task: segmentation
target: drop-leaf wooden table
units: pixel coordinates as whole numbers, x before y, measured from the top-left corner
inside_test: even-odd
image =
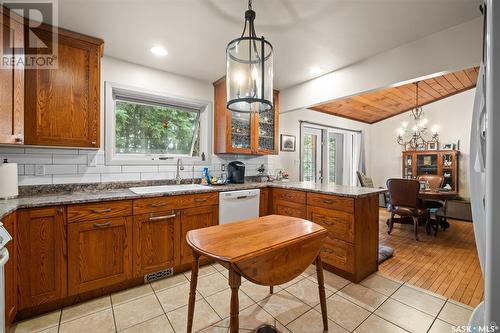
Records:
[[[254,219],[189,231],[186,236],[187,242],[194,252],[194,258],[190,286],[187,325],[187,332],[191,333],[194,313],[196,288],[198,276],[199,260],[201,255],[211,258],[229,270],[229,285],[231,289],[230,314],[230,333],[238,332],[239,326],[239,306],[238,293],[242,276],[251,282],[261,285],[270,286],[270,292],[273,293],[273,286],[282,284],[290,281],[306,270],[314,261],[316,265],[319,294],[324,328],[328,330],[322,263],[320,257],[320,251],[327,234],[327,230],[316,224],[303,219],[277,215],[270,215]]]

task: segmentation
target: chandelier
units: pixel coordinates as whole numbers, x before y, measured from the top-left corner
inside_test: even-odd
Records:
[[[413,126],[410,126],[409,122],[404,121],[399,129],[398,127],[397,143],[403,146],[407,149],[415,150],[416,149],[426,149],[428,143],[437,143],[439,140],[438,126],[434,124],[430,133],[427,127],[428,121],[424,116],[423,108],[419,104],[419,82],[415,82],[415,87],[416,95],[415,97],[416,103],[414,108],[410,112],[410,117],[412,118]]]
[[[273,46],[263,37],[257,37],[254,26],[254,22],[256,14],[252,9],[252,1],[248,0],[248,9],[245,13],[245,23],[242,35],[238,38],[231,41],[226,48],[226,79],[227,101],[227,108],[233,111],[242,112],[246,113],[272,111],[274,109],[273,98]]]

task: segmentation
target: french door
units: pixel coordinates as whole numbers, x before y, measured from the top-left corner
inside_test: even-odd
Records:
[[[314,127],[303,126],[301,130],[301,180],[326,184],[342,184],[343,164],[343,135],[326,129]]]
[[[301,141],[302,153],[301,168],[302,166],[302,181],[316,182],[318,183],[322,181],[322,138],[323,134],[321,129],[306,127],[304,127],[302,133]]]

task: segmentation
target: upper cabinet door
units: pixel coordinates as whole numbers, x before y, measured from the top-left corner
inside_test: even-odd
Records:
[[[257,127],[257,132],[255,136],[257,139],[256,146],[257,144],[257,150],[259,154],[278,154],[278,143],[279,121],[279,91],[274,91],[273,95],[274,101],[275,111],[269,111],[261,113],[255,114]]]
[[[24,137],[24,71],[22,63],[14,66],[14,62],[8,66],[0,66],[0,143],[13,144],[22,144]],[[24,30],[23,25],[14,20],[10,20],[5,14],[1,13],[2,17],[0,28],[0,32],[2,35],[0,47],[0,53],[3,57],[8,56],[12,57],[17,54],[11,46],[13,46],[17,49],[22,49],[24,41],[23,42]],[[4,37],[9,35],[9,39]]]
[[[99,148],[100,144],[100,132],[99,128],[100,120],[100,62],[103,42],[100,40],[60,30],[57,39],[57,68],[53,69],[42,68],[32,69],[26,69],[25,82],[25,143],[35,145]],[[44,29],[37,29],[36,33],[40,41],[47,44],[51,43],[51,32]]]

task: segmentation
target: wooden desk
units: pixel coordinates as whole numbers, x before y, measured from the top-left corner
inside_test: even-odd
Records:
[[[441,191],[425,190],[423,190],[419,192],[419,198],[423,199],[424,200],[439,200],[443,201],[452,200],[456,198],[457,198],[458,194],[456,191],[451,191],[447,192]]]
[[[199,262],[200,255],[204,255],[218,262],[229,270],[229,285],[231,289],[230,318],[230,333],[236,333],[239,329],[239,306],[238,293],[242,276],[255,284],[270,286],[271,294],[273,285],[278,285],[288,282],[300,275],[309,265],[315,261],[316,265],[321,308],[322,312],[324,329],[328,329],[324,283],[320,250],[328,234],[327,230],[316,224],[303,219],[278,215],[269,215],[263,217],[230,224],[221,225],[189,231],[186,236],[187,242],[193,251],[194,258],[190,286],[187,326],[188,333],[192,331]]]

